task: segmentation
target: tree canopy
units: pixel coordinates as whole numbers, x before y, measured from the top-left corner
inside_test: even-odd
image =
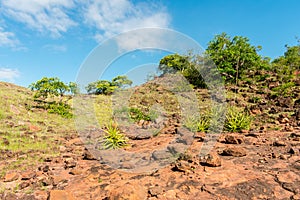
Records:
[[[209,42],[206,52],[208,56],[212,59],[225,79],[227,81],[232,82],[236,82],[247,70],[256,69],[260,69],[264,68],[268,66],[268,62],[260,56],[257,52],[261,50],[261,46],[254,46],[249,43],[248,37],[236,36],[232,38],[225,33],[219,34],[221,35],[216,35],[213,40]]]
[[[113,77],[112,81],[104,80],[100,80],[90,83],[86,88],[87,92],[90,94],[97,94],[97,95],[101,94],[108,95],[113,93],[116,89],[123,88],[132,84],[132,81],[127,78],[127,76],[118,76],[114,78]]]
[[[171,73],[181,73],[189,82],[195,86],[202,88],[205,88],[206,86],[202,77],[199,70],[200,70],[198,65],[197,64],[199,61],[199,59],[202,59],[201,56],[193,56],[192,54],[188,55],[171,54],[166,56],[160,60],[159,66],[159,70],[164,74]]]
[[[35,91],[35,93],[34,97],[37,98],[44,98],[56,96],[64,96],[65,93],[69,92],[73,94],[77,93],[78,91],[78,87],[76,83],[72,82],[71,82],[68,84],[66,84],[56,77],[52,77],[48,78],[49,77],[43,77],[43,78],[39,80],[34,83],[30,84],[29,87],[32,91]]]

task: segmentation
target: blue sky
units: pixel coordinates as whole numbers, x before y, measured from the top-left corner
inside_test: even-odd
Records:
[[[276,58],[284,53],[286,44],[293,46],[297,44],[296,36],[300,36],[300,0],[294,0],[173,0],[149,1],[131,0],[92,0],[88,1],[82,0],[0,0],[0,80],[10,82],[27,87],[31,83],[45,76],[50,77],[57,77],[66,82],[75,81],[81,66],[92,50],[109,38],[116,36],[120,33],[138,28],[146,28],[150,27],[169,28],[187,35],[197,41],[205,49],[208,42],[217,34],[225,32],[232,36],[239,35],[248,37],[252,45],[260,45],[264,48],[260,51],[261,55]],[[141,51],[135,51],[120,58],[111,65],[116,67],[110,69],[101,78],[110,79],[116,75],[125,73],[138,66],[145,68],[144,73],[149,73],[167,52]],[[137,79],[143,79],[141,72],[135,74]]]

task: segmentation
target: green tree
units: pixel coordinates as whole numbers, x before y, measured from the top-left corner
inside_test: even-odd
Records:
[[[131,86],[133,82],[130,80],[129,80],[127,76],[123,75],[124,76],[118,76],[112,79],[112,85],[114,85],[120,88],[123,88],[127,86]]]
[[[108,95],[106,94],[111,94],[116,88],[116,86],[113,86],[111,82],[106,80],[100,80],[93,82],[87,85],[86,89],[89,94],[97,94],[95,95],[103,94]]]
[[[242,77],[248,70],[259,69],[263,69],[268,67],[268,60],[263,58],[257,53],[262,48],[259,46],[255,47],[249,43],[248,37],[236,36],[231,39],[226,33],[223,33],[215,36],[213,40],[209,42],[208,47],[206,53],[214,62],[226,81],[230,82],[234,82],[237,84],[238,79]]]
[[[42,79],[37,81],[37,82],[31,84],[29,87],[32,91],[35,91],[35,93],[34,97],[37,98],[41,98],[45,99],[48,97],[58,96],[62,97],[66,92],[70,91],[70,90],[69,86],[64,83],[58,78],[57,77],[51,78],[43,77]]]
[[[45,77],[32,84],[28,87],[33,91],[35,91],[34,98],[37,103],[39,108],[44,108],[42,109],[48,110],[49,113],[55,113],[60,115],[66,118],[70,118],[74,115],[71,112],[71,108],[69,104],[67,104],[67,102],[68,98],[63,98],[64,94],[68,92],[70,92],[70,87],[63,82],[58,78],[49,78]],[[60,97],[58,102],[55,98],[49,99],[50,97]],[[75,86],[72,83],[71,86]],[[64,102],[62,101],[65,100]]]
[[[278,75],[281,82],[287,82],[291,80],[292,77],[293,79],[294,74],[300,71],[300,44],[296,45],[298,46],[290,46],[286,45],[286,50],[283,56],[279,56],[281,57],[275,59],[272,61],[273,69]]]
[[[159,65],[159,70],[161,70],[163,74],[170,73],[174,73],[178,71],[179,71],[182,73],[187,70],[190,66],[189,58],[190,57],[177,54],[170,54],[172,55],[168,55],[161,59]]]
[[[80,93],[80,91],[77,83],[73,82],[70,82],[68,86],[69,86],[69,91],[70,89],[71,94],[74,94],[72,95]]]
[[[116,89],[123,88],[127,85],[129,85],[129,87],[132,83],[133,82],[126,77],[128,76],[118,76],[114,78],[113,77],[112,81],[104,80],[100,80],[90,83],[86,88],[87,92],[90,94],[94,94],[98,95],[101,94],[108,95],[113,93]]]
[[[200,55],[195,56],[190,53],[189,55],[184,55],[174,54],[168,55],[161,59],[158,67],[162,74],[173,73],[181,73],[189,82],[195,86],[202,88],[205,88],[206,86],[200,72],[201,69],[200,69],[198,64],[203,57],[199,56]]]

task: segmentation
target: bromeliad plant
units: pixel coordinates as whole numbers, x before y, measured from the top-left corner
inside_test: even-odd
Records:
[[[249,114],[249,113],[244,110],[242,111],[235,107],[230,107],[227,112],[225,124],[225,129],[230,132],[240,132],[243,130],[249,130],[251,125],[252,120],[250,115]]]
[[[103,138],[104,142],[103,145],[104,149],[116,149],[121,148],[127,146],[128,138],[124,135],[123,135],[119,129],[116,124],[111,122],[107,127],[107,128],[105,131],[105,135]]]

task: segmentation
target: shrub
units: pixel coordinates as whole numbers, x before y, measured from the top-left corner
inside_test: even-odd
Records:
[[[103,138],[104,142],[103,145],[104,149],[116,149],[121,148],[127,145],[128,138],[124,135],[121,132],[116,125],[111,122],[107,127],[107,130],[105,130],[106,135]]]
[[[210,116],[206,115],[201,115],[199,121],[197,123],[197,131],[200,132],[207,132],[210,126]]]
[[[186,128],[193,132],[196,132],[198,130],[197,123],[198,122],[197,117],[193,116],[194,117],[190,117],[185,120],[183,124]]]
[[[249,114],[249,113],[244,110],[242,111],[239,109],[235,107],[230,107],[227,111],[227,113],[225,123],[225,130],[229,131],[230,132],[239,132],[243,130],[249,130],[251,125],[252,120]]]
[[[129,111],[131,119],[133,119],[135,121],[145,120],[146,121],[151,121],[151,117],[148,115],[143,113],[140,109],[136,108],[129,108]]]
[[[46,107],[46,111],[47,109],[49,113],[54,113],[59,115],[65,118],[72,118],[73,116],[73,114],[71,112],[71,107],[67,104],[59,102],[60,103],[53,102],[55,103],[48,103]]]
[[[293,82],[288,82],[283,84],[282,84],[277,87],[273,88],[272,91],[272,95],[275,96],[282,96],[286,97],[291,96],[294,94],[290,92],[292,87],[296,86],[295,85],[295,83]]]
[[[211,118],[208,112],[203,113],[205,114],[200,115],[200,117],[191,117],[186,120],[185,119],[184,126],[187,128],[191,131],[194,132],[207,132],[210,126],[210,118]]]
[[[116,110],[114,114],[118,116],[123,116],[123,118],[125,113],[127,116],[128,117],[135,122],[137,122],[141,120],[150,121],[152,121],[158,117],[158,113],[152,110],[148,113],[150,114],[146,114],[138,108],[136,108],[130,107],[132,108],[123,107],[122,109],[118,110]]]

